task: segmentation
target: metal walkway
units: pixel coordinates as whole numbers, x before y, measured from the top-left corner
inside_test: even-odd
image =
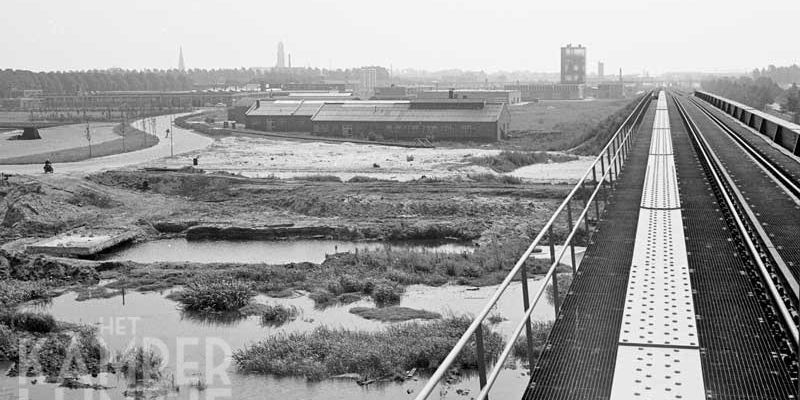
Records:
[[[800,167],[800,159],[756,140],[755,150],[746,150],[746,139],[725,138],[738,128],[727,129],[708,112],[694,100],[661,92],[656,103],[646,94],[528,248],[495,293],[416,398],[427,400],[462,351],[474,348],[481,391],[475,399],[488,399],[495,381],[504,370],[514,344],[526,344],[531,377],[522,397],[526,400],[595,399],[599,400],[666,399],[798,399],[798,342],[797,243],[800,238],[800,203],[792,189]],[[543,278],[553,285],[542,285],[532,296],[522,284],[523,320],[517,325],[497,359],[484,355],[483,324],[489,312],[515,277],[527,282],[527,260],[535,246],[549,241],[552,264]],[[555,295],[556,320],[539,355],[533,346],[529,317],[546,289],[558,293],[559,275],[570,274],[555,271],[568,249],[572,254],[572,282],[562,305]],[[588,246],[578,267],[573,260],[576,242]],[[749,157],[777,161],[752,164]],[[556,257],[555,240],[564,241]],[[564,221],[564,228],[557,227],[556,220]],[[779,200],[771,209],[769,199]]]
[[[662,91],[654,113],[648,111],[641,129],[652,126],[651,137],[638,136],[630,159],[602,219],[595,241],[589,247],[545,348],[534,369],[524,399],[797,399],[797,369],[785,359],[791,352],[774,332],[776,317],[765,291],[727,218],[675,105]],[[777,234],[800,239],[800,230],[775,229]],[[784,208],[766,214],[793,213]],[[715,145],[724,146],[718,137]],[[775,194],[768,190],[763,197]],[[786,218],[791,222],[798,214]]]

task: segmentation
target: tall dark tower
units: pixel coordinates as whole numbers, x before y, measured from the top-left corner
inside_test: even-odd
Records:
[[[284,46],[282,42],[278,42],[277,53],[277,58],[276,67],[279,68],[285,68],[285,63]]]
[[[580,45],[573,47],[570,43],[566,47],[561,47],[561,84],[582,84],[586,83],[586,48]]]
[[[179,50],[178,70],[182,71],[183,73],[185,70],[185,65],[184,58],[182,50],[182,45]]]

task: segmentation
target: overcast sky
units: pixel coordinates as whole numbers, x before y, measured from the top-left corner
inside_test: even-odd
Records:
[[[595,71],[597,61],[605,61],[607,73],[615,73],[620,66],[627,73],[683,71],[748,71],[755,67],[800,63],[800,43],[799,36],[800,0],[693,0],[689,1],[639,0],[455,0],[403,0],[390,2],[377,0],[259,0],[49,0],[0,0],[0,68],[43,70],[68,70],[115,67],[128,68],[176,68],[179,46],[183,46],[187,66],[204,68],[274,66],[277,42],[282,40],[295,66],[340,67],[376,65],[433,70],[451,68],[492,72],[502,70],[559,71],[559,47],[567,43],[588,45],[588,70]]]

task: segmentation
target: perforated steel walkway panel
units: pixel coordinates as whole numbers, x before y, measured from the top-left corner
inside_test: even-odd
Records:
[[[676,173],[665,93],[661,91],[659,98],[653,128],[632,260],[627,288],[611,395],[611,400],[644,399],[662,400],[673,399],[701,399],[705,397],[696,322]]]
[[[618,351],[618,355],[614,381],[626,381],[628,385],[614,385],[612,391],[611,398],[617,400],[670,399],[682,399],[693,400],[705,398],[702,374],[692,373],[701,370],[701,362],[699,350],[694,349],[664,348],[636,346],[621,346]]]
[[[661,128],[659,129],[654,129],[653,132],[651,146],[649,154],[652,155],[669,155],[673,154],[672,144],[670,136],[671,136],[671,132],[668,128],[666,129]]]
[[[640,211],[633,260],[628,283],[625,310],[620,338],[620,343],[632,343],[654,345],[698,346],[693,300],[680,210],[650,210],[644,209]]]
[[[678,192],[677,181],[674,164],[674,160],[672,156],[655,156],[651,155],[648,160],[647,168],[642,197],[641,207],[652,209],[676,209],[680,207]]]

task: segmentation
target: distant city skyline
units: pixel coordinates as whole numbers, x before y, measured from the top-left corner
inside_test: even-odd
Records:
[[[337,69],[371,65],[393,66],[395,71],[411,68],[431,71],[447,69],[494,72],[501,71],[559,72],[559,48],[568,43],[580,43],[590,49],[587,58],[590,74],[601,59],[606,70],[656,74],[683,71],[739,73],[766,66],[800,64],[800,47],[796,43],[796,15],[800,15],[800,2],[793,0],[774,0],[750,8],[737,1],[712,0],[701,2],[655,0],[644,2],[632,0],[553,2],[543,3],[518,0],[464,1],[455,6],[443,0],[410,0],[388,12],[366,0],[352,0],[333,3],[320,0],[303,0],[270,4],[244,0],[236,8],[226,9],[224,19],[220,15],[221,2],[206,2],[141,0],[120,18],[106,16],[108,1],[61,2],[41,0],[4,0],[4,17],[0,17],[0,35],[9,39],[0,42],[0,54],[6,54],[0,68],[40,70],[133,69],[175,69],[175,48],[179,43],[192,57],[190,68],[229,68],[277,66],[276,53],[260,51],[287,39],[292,43],[293,66]],[[303,24],[298,25],[294,19],[280,16],[303,15]],[[442,21],[449,21],[456,15],[453,29],[443,27]],[[397,22],[414,21],[412,30]],[[179,18],[188,9],[192,9],[191,18]],[[272,16],[267,24],[263,18],[266,13]],[[681,29],[661,29],[677,25]]]

